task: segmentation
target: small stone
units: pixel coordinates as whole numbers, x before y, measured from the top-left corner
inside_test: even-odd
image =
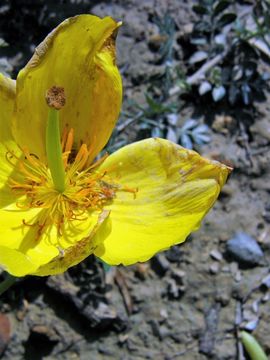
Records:
[[[140,279],[145,280],[149,274],[150,268],[150,266],[148,262],[146,263],[140,263],[136,264],[136,274]]]
[[[268,289],[270,288],[270,274],[265,277],[263,279],[261,283],[263,286],[264,287]]]
[[[229,197],[233,196],[234,190],[232,187],[227,184],[222,188],[222,195],[228,197]]]
[[[219,238],[220,242],[227,242],[229,238],[229,237],[228,233],[224,232],[220,234],[219,233]]]
[[[223,307],[227,306],[230,302],[230,298],[229,294],[223,292],[219,292],[221,293],[218,293],[215,299],[216,299],[216,301],[220,303]]]
[[[153,270],[160,276],[164,276],[167,271],[170,267],[170,263],[169,262],[166,258],[164,254],[157,254],[152,260],[151,262]]]
[[[261,300],[262,299],[256,299],[256,300],[252,302],[252,310],[256,315],[259,311],[259,307]]]
[[[114,354],[113,350],[108,346],[104,346],[104,344],[101,344],[98,346],[98,350],[100,354],[107,356],[113,356]]]
[[[243,327],[245,330],[251,331],[254,331],[256,328],[259,322],[259,319],[257,318],[254,319],[246,323]]]
[[[210,253],[210,255],[214,260],[221,261],[223,257],[221,253],[221,251],[220,253],[217,249],[213,249]]]
[[[118,338],[119,340],[119,344],[123,344],[128,341],[129,338],[129,334],[120,334]]]
[[[230,267],[226,265],[222,267],[222,272],[225,273],[229,273],[230,271]]]
[[[270,211],[269,213],[268,211],[264,213],[263,216],[264,220],[268,223],[270,223]]]
[[[56,331],[50,327],[50,329],[48,326],[44,325],[34,325],[31,329],[32,332],[40,335],[44,335],[47,339],[53,342],[57,342],[61,339],[60,338]]]
[[[175,279],[178,284],[183,285],[184,283],[184,279],[186,276],[186,272],[178,269],[172,269],[172,277]]]
[[[239,269],[236,273],[234,278],[236,282],[240,282],[242,278],[241,270],[240,272]]]
[[[270,126],[267,118],[256,121],[250,128],[250,131],[254,134],[258,134],[268,140],[270,140]]]
[[[169,278],[168,283],[167,291],[169,298],[174,299],[178,299],[182,296],[185,291],[185,286],[183,285],[177,285],[175,280],[174,279],[170,279]]]
[[[168,318],[168,313],[166,309],[164,308],[163,307],[160,311],[160,315],[162,319],[163,320],[167,320]]]
[[[182,251],[179,246],[175,245],[177,246],[173,246],[167,251],[166,251],[165,255],[168,261],[172,262],[173,263],[177,263],[181,262],[183,256],[181,255],[183,254]]]
[[[235,236],[227,242],[227,253],[241,265],[253,267],[259,264],[262,259],[264,255],[260,247],[254,238],[247,234],[243,232],[238,232]]]
[[[239,268],[239,267],[237,262],[232,262],[230,265],[230,270],[233,275],[235,275]]]
[[[211,274],[216,274],[218,273],[220,268],[219,269],[219,265],[218,263],[214,263],[210,265],[209,270]]]

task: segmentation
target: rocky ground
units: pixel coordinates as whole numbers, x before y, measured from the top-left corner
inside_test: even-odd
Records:
[[[270,93],[265,101],[256,105],[259,114],[250,128],[248,136],[236,127],[233,117],[224,111],[214,115],[212,142],[197,149],[204,155],[233,165],[234,170],[217,203],[204,221],[203,226],[184,243],[158,255],[147,263],[125,268],[112,268],[105,272],[102,265],[92,257],[63,275],[44,279],[28,278],[18,283],[3,296],[0,303],[0,358],[9,360],[100,359],[142,360],[146,359],[165,360],[181,359],[185,360],[210,359],[224,360],[247,359],[239,340],[239,329],[245,329],[252,332],[266,352],[270,356],[270,337],[269,333],[270,313],[270,207],[269,192],[270,154],[269,150],[270,134]],[[160,65],[155,63],[157,54],[153,49],[153,40],[158,33],[157,25],[152,21],[154,15],[170,13],[175,22],[179,34],[189,31],[195,16],[188,1],[176,1],[148,0],[140,2],[134,0],[124,1],[59,1],[57,5],[49,1],[24,1],[4,1],[0,8],[0,34],[11,46],[0,50],[15,73],[23,65],[35,46],[55,24],[67,17],[78,13],[89,12],[102,16],[109,15],[124,22],[118,37],[118,59],[125,86],[124,108],[129,98],[143,103],[143,94],[148,78],[160,71]],[[137,128],[135,123],[126,133],[130,140],[135,140]],[[186,117],[195,109],[185,108],[179,116]],[[178,53],[183,50],[176,44]]]

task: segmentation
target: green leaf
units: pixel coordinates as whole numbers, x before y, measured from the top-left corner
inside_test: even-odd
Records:
[[[214,14],[215,16],[219,14],[231,5],[230,1],[225,0],[221,0],[223,1],[220,1],[215,5],[214,10]]]
[[[1,37],[0,40],[0,47],[4,47],[8,46],[7,42],[3,39]]]
[[[192,141],[190,137],[186,134],[182,134],[180,137],[179,142],[182,146],[188,149],[192,149],[193,147]]]
[[[207,44],[207,40],[206,38],[202,38],[196,37],[198,38],[192,38],[190,41],[191,44],[196,45],[205,45]]]
[[[196,13],[200,15],[204,15],[208,13],[208,9],[205,7],[201,5],[194,5],[192,8],[192,10]]]
[[[208,53],[204,51],[197,51],[190,57],[189,62],[190,64],[194,64],[202,61],[208,58]]]
[[[204,81],[200,84],[199,89],[199,91],[198,89],[200,95],[203,95],[210,91],[212,88],[211,82],[210,84],[208,81]]]
[[[153,113],[161,113],[163,109],[163,108],[162,104],[156,101],[150,96],[147,93],[146,96],[146,100],[150,108]]]
[[[237,99],[239,93],[239,89],[232,83],[230,87],[229,88],[229,95],[228,97],[230,104],[234,105]]]
[[[214,101],[217,102],[221,100],[225,95],[226,93],[226,88],[225,90],[224,86],[218,86],[220,87],[215,87],[212,92],[212,96]]]
[[[251,90],[250,86],[246,83],[242,85],[241,88],[242,95],[243,101],[245,105],[249,105],[250,104]]]
[[[220,19],[218,20],[217,25],[218,28],[223,27],[231,23],[236,20],[237,16],[236,14],[232,13],[227,13],[223,15],[222,15]]]

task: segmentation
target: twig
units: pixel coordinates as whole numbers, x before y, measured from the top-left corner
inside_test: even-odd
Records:
[[[269,151],[270,150],[269,148],[269,144],[265,146],[265,147],[257,149],[255,149],[251,151],[251,155],[254,156],[264,154],[264,153]]]
[[[239,329],[240,323],[241,325],[243,315],[242,314],[243,310],[242,308],[242,304],[239,300],[238,302],[237,300],[236,305],[235,319],[236,335],[237,354],[237,360],[243,360],[245,359],[243,350],[243,346],[240,340]]]
[[[227,55],[227,51],[224,51],[224,52],[216,56],[212,59],[207,62],[198,70],[193,74],[187,78],[186,83],[189,85],[194,85],[204,78],[206,72],[216,65]],[[172,96],[179,94],[181,92],[181,88],[177,85],[175,86],[169,90],[169,95]]]
[[[133,118],[129,118],[125,121],[119,124],[116,128],[118,132],[118,134],[125,130],[125,128],[129,126],[131,124],[137,120],[141,117],[143,116],[143,111],[141,111],[137,113]]]
[[[128,287],[126,280],[122,272],[118,269],[116,269],[115,276],[115,281],[119,289],[123,299],[128,315],[131,315],[133,310],[133,303]]]
[[[248,135],[247,134],[244,126],[242,122],[240,120],[239,124],[241,133],[241,137],[242,143],[245,149],[247,158],[249,160],[250,164],[251,167],[255,166],[254,165],[253,159],[249,145],[248,139]]]

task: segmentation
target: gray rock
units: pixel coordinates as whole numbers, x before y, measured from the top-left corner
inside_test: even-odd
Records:
[[[234,237],[227,242],[227,253],[241,265],[248,266],[254,266],[259,265],[264,255],[262,250],[256,240],[249,235],[243,232],[238,232]]]
[[[268,289],[270,289],[270,274],[268,275],[264,278],[263,277],[262,284],[262,285],[266,287]]]

